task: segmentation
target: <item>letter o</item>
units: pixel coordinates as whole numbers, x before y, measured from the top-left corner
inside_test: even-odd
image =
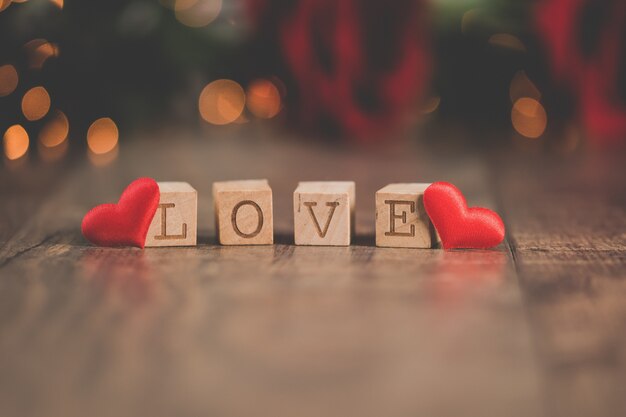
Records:
[[[264,222],[263,212],[258,204],[253,201],[249,200],[245,200],[236,204],[233,208],[231,218],[231,222],[234,230],[237,235],[243,238],[252,238],[256,236],[261,232]],[[258,219],[257,228],[251,233],[243,233],[239,228],[237,224],[237,214],[240,208],[245,205],[249,205],[253,206],[256,210],[258,215]]]

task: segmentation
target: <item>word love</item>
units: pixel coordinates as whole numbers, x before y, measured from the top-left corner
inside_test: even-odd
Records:
[[[504,224],[496,212],[483,208],[468,208],[464,197],[454,185],[442,181],[432,184],[410,183],[388,185],[376,192],[376,245],[382,247],[431,248],[441,245],[445,248],[488,248],[498,245],[504,239]],[[98,206],[85,215],[82,225],[83,235],[94,244],[102,246],[129,246],[148,247],[197,245],[197,191],[185,182],[157,182],[148,178],[141,178],[130,184],[121,196],[118,203]],[[294,240],[296,245],[348,246],[354,233],[355,182],[324,181],[320,182],[300,182],[293,194],[294,226]],[[267,180],[221,181],[213,184],[213,196],[217,237],[221,245],[273,245],[273,195]]]

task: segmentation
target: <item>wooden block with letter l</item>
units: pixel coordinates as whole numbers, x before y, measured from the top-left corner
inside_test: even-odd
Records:
[[[384,247],[431,248],[437,246],[438,236],[425,210],[423,202],[423,194],[430,183],[400,183],[398,184],[389,184],[376,192],[376,246]]]
[[[197,242],[197,212],[198,200],[197,191],[186,182],[158,182],[160,194],[160,201],[154,217],[150,225],[146,238],[145,247],[182,246],[195,246]]]
[[[217,237],[221,245],[261,245],[273,243],[273,212],[272,191],[267,180],[242,180],[238,181],[231,181],[217,182],[213,184],[213,194],[215,209]]]
[[[300,182],[294,193],[294,239],[296,245],[312,245],[345,246],[349,245],[354,226],[355,183],[350,181],[321,181],[319,182]]]

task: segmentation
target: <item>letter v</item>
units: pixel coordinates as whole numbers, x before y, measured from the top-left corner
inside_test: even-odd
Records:
[[[313,206],[317,206],[317,202],[302,202],[308,209],[313,219],[316,228],[318,233],[321,238],[325,238],[328,231],[331,220],[337,207],[341,203],[337,202],[327,202],[325,206],[331,207],[330,211],[323,229],[320,226],[316,216],[313,210]]]

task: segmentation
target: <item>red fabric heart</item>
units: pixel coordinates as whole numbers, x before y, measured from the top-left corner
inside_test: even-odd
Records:
[[[84,217],[82,223],[82,233],[87,240],[99,246],[129,246],[144,247],[147,233],[159,203],[160,197],[159,188],[155,180],[148,178],[139,178],[131,183],[123,192],[117,204],[105,204],[94,207]]]
[[[424,191],[424,203],[426,211],[440,236],[444,249],[463,248],[486,249],[497,245],[503,241],[505,233],[505,226],[498,214],[491,210],[484,208],[468,208],[465,198],[459,189],[452,184],[445,182],[435,182]]]

